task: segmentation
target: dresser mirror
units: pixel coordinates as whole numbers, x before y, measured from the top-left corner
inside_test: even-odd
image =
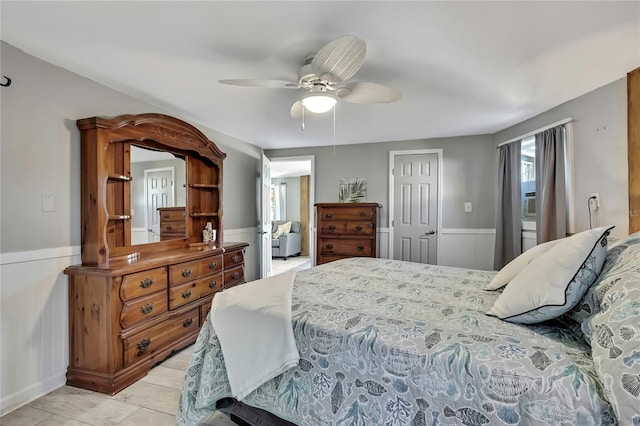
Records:
[[[198,129],[183,121],[166,115],[151,114],[125,115],[112,118],[93,117],[78,120],[77,125],[81,132],[82,232],[82,262],[84,266],[108,267],[113,259],[124,263],[160,256],[167,251],[185,248],[204,249],[195,245],[203,243],[203,230],[208,227],[215,231],[216,239],[209,242],[210,247],[223,243],[222,218],[222,164],[226,155]],[[173,166],[174,207],[155,207],[146,203],[144,171]],[[159,241],[147,242],[158,239],[154,232],[148,235],[149,219],[145,219],[145,211],[160,208]],[[141,166],[136,157],[160,153],[168,154],[170,158],[153,163]],[[142,230],[142,238],[132,236],[134,230]]]
[[[130,155],[131,171],[131,245],[143,244],[157,242],[170,238],[185,238],[186,219],[184,213],[187,202],[186,177],[186,160],[184,156],[166,151],[153,150],[146,147],[131,145]]]

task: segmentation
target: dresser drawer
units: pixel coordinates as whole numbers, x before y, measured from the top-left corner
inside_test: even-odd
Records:
[[[244,251],[240,250],[224,253],[224,268],[227,269],[231,268],[236,265],[240,265],[244,263]]]
[[[328,238],[322,240],[319,245],[320,254],[325,255],[339,255],[362,256],[371,256],[372,252],[372,239],[332,239]]]
[[[350,235],[366,235],[368,236],[373,235],[375,227],[372,222],[362,221],[364,222],[346,222],[346,233]]]
[[[199,311],[198,307],[194,307],[193,309],[169,319],[148,329],[124,339],[123,340],[124,362],[125,368],[152,355],[157,351],[187,335],[190,331],[197,332],[199,325]]]
[[[221,255],[214,256],[208,257],[199,261],[199,276],[203,276],[215,273],[221,271],[223,266],[223,256]]]
[[[186,225],[184,221],[180,222],[163,222],[160,226],[160,234],[170,235],[174,234],[185,235],[186,231]]]
[[[170,286],[176,285],[197,279],[199,271],[199,261],[193,261],[169,266]]]
[[[122,278],[122,283],[120,289],[120,296],[123,301],[126,301],[162,290],[166,290],[167,276],[165,267],[164,267],[154,269],[137,273],[125,275]]]
[[[320,226],[320,235],[341,235],[347,233],[347,225],[345,222],[337,221],[323,221]]]
[[[343,259],[351,258],[354,256],[342,255],[344,256],[334,255],[318,255],[317,265],[323,264]]]
[[[239,267],[229,270],[224,270],[224,288],[229,288],[237,284],[244,282],[244,267]]]
[[[200,287],[197,280],[192,282],[172,287],[169,288],[169,309],[173,310],[183,305],[196,300],[200,297]]]
[[[142,321],[156,316],[167,311],[167,301],[166,290],[164,291],[155,293],[151,295],[140,298],[130,302],[125,303],[122,309],[120,319],[121,327],[126,328]]]
[[[163,209],[160,214],[161,222],[180,222],[185,223],[185,211],[184,207],[179,209]]]
[[[318,220],[326,221],[327,220],[373,220],[376,215],[376,208],[372,207],[349,206],[348,208],[340,207],[322,207],[318,209]]]
[[[200,290],[200,297],[222,290],[224,282],[223,279],[223,275],[220,271],[220,273],[213,275],[209,276],[198,281],[198,286]]]

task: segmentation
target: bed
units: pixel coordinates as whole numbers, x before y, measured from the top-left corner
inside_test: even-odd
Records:
[[[498,273],[371,258],[345,259],[298,272],[294,280],[291,309],[292,325],[300,358],[298,365],[260,386],[239,403],[230,398],[232,392],[227,380],[223,353],[210,321],[202,327],[184,383],[177,418],[177,425],[201,425],[218,409],[245,408],[254,413],[272,413],[262,420],[248,420],[254,424],[339,425],[426,425],[449,424],[478,425],[488,424],[509,425],[589,425],[640,424],[640,234],[635,234],[604,249],[603,267],[580,301],[570,312],[534,325],[515,324],[486,314],[502,293],[483,289]]]

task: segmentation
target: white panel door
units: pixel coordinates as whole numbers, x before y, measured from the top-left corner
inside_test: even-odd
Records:
[[[259,224],[258,229],[260,253],[260,277],[263,278],[269,276],[271,269],[271,259],[272,255],[271,240],[271,161],[263,153],[262,160],[260,178],[259,204],[261,207],[259,213]]]
[[[160,220],[159,213],[157,209],[163,207],[174,207],[174,188],[173,184],[174,172],[174,168],[166,168],[168,169],[150,170],[145,171],[147,201],[146,205],[147,211],[147,220],[148,242],[155,242],[160,241]]]
[[[409,155],[395,155],[394,160],[393,186],[394,190],[393,259],[422,263],[437,264],[437,240],[436,236],[438,216],[438,154],[407,154]]]

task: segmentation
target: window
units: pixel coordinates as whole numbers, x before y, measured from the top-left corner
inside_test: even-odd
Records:
[[[273,221],[286,219],[286,182],[276,182],[271,184],[271,220]]]
[[[528,219],[535,218],[536,213],[535,204],[536,187],[535,174],[535,136],[523,139],[521,143],[521,186],[522,208],[522,217]]]

